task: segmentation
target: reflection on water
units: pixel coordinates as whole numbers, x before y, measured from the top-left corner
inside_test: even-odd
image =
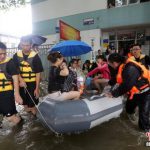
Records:
[[[30,115],[22,112],[23,122],[19,125],[18,126],[11,129],[0,129],[0,150],[116,150],[132,150],[130,149],[142,150],[147,149],[144,145],[147,140],[143,133],[138,132],[138,128],[131,124],[128,119],[124,114],[120,118],[114,119],[86,132],[78,134],[66,135],[56,135],[50,131],[46,128],[42,126],[38,119],[34,118]]]

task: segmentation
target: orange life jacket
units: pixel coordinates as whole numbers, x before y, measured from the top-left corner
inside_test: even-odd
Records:
[[[129,60],[128,58],[125,64],[121,64],[119,67],[117,77],[117,83],[120,84],[123,82],[122,76],[122,72],[124,68],[127,63],[132,63],[136,66],[140,68],[142,71],[141,77],[137,80],[141,80],[143,78],[147,79],[148,82],[144,85],[139,88],[138,88],[135,86],[131,87],[133,88],[127,93],[130,95],[129,99],[132,99],[135,93],[136,94],[142,93],[150,89],[150,70],[149,70],[143,65],[133,60],[132,61],[129,57]]]
[[[133,56],[132,53],[129,52],[127,55],[128,57],[129,58]]]

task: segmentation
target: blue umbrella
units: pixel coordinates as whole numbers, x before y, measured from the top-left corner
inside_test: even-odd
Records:
[[[50,49],[49,48],[49,52],[57,51],[61,52],[62,55],[66,57],[69,56],[77,56],[90,52],[92,49],[89,45],[81,41],[73,40],[67,40],[69,41],[64,41],[59,43],[55,45]]]

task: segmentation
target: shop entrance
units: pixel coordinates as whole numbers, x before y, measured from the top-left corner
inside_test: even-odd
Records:
[[[135,40],[130,40],[126,41],[118,41],[118,49],[120,54],[123,55],[127,55],[129,51],[130,46],[135,43]]]

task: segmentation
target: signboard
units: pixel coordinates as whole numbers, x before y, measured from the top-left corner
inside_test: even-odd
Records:
[[[60,28],[59,27],[55,27],[55,31],[56,33],[60,33]]]
[[[59,22],[60,30],[60,40],[80,40],[80,31],[71,26],[60,20]]]
[[[103,47],[106,48],[107,48],[109,44],[109,40],[107,39],[103,39]]]
[[[83,25],[89,25],[94,24],[94,19],[92,18],[87,18],[89,19],[84,19],[83,21]]]

